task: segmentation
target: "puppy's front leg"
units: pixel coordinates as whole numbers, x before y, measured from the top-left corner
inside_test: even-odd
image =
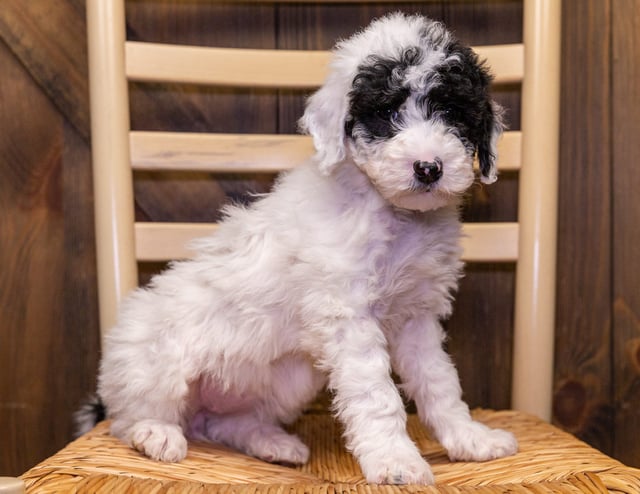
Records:
[[[347,447],[358,460],[367,480],[374,483],[403,484],[407,483],[433,484],[433,476],[430,468],[406,433],[406,416],[400,395],[390,376],[390,362],[385,338],[375,321],[364,318],[357,320],[339,321],[325,332],[321,363],[329,373],[329,385],[334,393],[334,406],[339,418],[344,424]]]
[[[462,394],[457,372],[449,356],[442,347],[444,333],[438,321],[433,317],[426,317],[420,320],[412,320],[393,338],[392,345],[394,368],[403,380],[403,387],[410,398],[414,399],[422,422],[431,427],[436,437],[444,447],[452,460],[484,461],[514,454],[517,450],[517,441],[511,433],[498,429],[491,429],[471,418],[468,406],[462,399]]]

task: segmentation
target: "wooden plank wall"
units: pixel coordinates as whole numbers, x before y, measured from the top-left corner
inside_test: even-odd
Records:
[[[610,81],[611,4],[607,2],[587,2],[564,0],[561,112],[561,151],[559,214],[558,279],[555,395],[554,400],[554,420],[560,425],[608,452],[614,452],[614,438],[612,431],[615,412],[611,396],[612,377],[611,272],[612,243],[610,214],[612,162],[611,152]]]
[[[612,1],[612,83],[611,134],[613,170],[612,185],[611,215],[613,266],[613,303],[612,324],[614,329],[612,354],[613,366],[613,401],[615,405],[614,437],[616,455],[624,461],[637,463],[640,458],[640,378],[640,238],[640,214],[638,161],[640,157],[640,141],[637,137],[640,130],[640,119],[638,111],[640,99],[640,6],[635,0]]]
[[[0,475],[20,473],[64,445],[72,434],[71,414],[83,396],[94,389],[99,350],[93,238],[84,11],[83,0],[4,0],[0,9],[0,263],[0,438]],[[563,28],[562,106],[558,296],[555,422],[627,463],[640,466],[640,407],[640,366],[637,226],[639,209],[634,203],[639,178],[632,167],[639,154],[637,135],[638,75],[640,4],[632,0],[564,0]],[[446,1],[400,5],[284,6],[194,2],[132,0],[128,4],[130,38],[255,47],[328,48],[337,37],[346,36],[373,16],[394,9],[419,10],[448,23],[462,39],[473,44],[519,41],[521,28],[521,3],[515,0],[453,3]],[[448,325],[451,349],[460,370],[466,398],[474,406],[504,408],[509,402],[510,343],[512,268],[470,265],[456,304],[456,313]],[[305,95],[290,93],[211,91],[184,85],[133,85],[132,123],[136,129],[293,132]],[[268,191],[273,176],[224,175],[196,184],[195,174],[165,174],[159,179],[140,172],[137,177],[136,215],[145,219],[216,219],[218,206],[229,199],[246,200],[248,191]],[[473,189],[465,215],[470,220],[515,218],[515,178],[506,175],[495,186]],[[505,87],[497,89],[497,97],[508,109],[513,128],[518,128],[519,110],[517,88]],[[235,104],[240,108],[221,119],[221,114]],[[142,279],[159,267],[144,266]]]
[[[17,474],[49,455],[70,439],[72,428],[71,413],[81,398],[94,387],[99,347],[95,273],[86,65],[84,8],[82,0],[54,2],[44,1],[2,1],[0,12],[0,266],[0,403],[0,475]]]

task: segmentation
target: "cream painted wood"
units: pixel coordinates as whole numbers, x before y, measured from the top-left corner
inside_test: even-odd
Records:
[[[135,224],[136,242],[136,257],[141,261],[165,261],[173,259],[187,259],[193,257],[195,253],[189,247],[189,243],[195,239],[208,235],[216,230],[216,225],[211,223],[171,223],[149,222],[139,222]]]
[[[126,72],[129,79],[140,81],[159,81],[243,87],[313,88],[319,86],[325,78],[330,56],[328,51],[215,48],[128,41],[126,45]],[[510,44],[508,45],[482,46],[474,48],[480,56],[487,59],[495,76],[496,83],[510,83],[522,81],[523,72],[523,57],[524,49],[522,44]]]
[[[481,59],[486,59],[488,63],[492,73],[495,77],[494,84],[510,84],[522,82],[524,75],[524,44],[505,44],[503,45],[490,45],[473,47]]]
[[[24,494],[25,490],[25,484],[21,479],[12,477],[0,477],[0,494]]]
[[[131,154],[133,168],[141,170],[184,170],[222,172],[279,172],[293,167],[305,161],[313,154],[314,148],[310,137],[299,135],[271,134],[219,134],[168,132],[131,132]]]
[[[216,48],[136,42],[128,41],[126,45],[127,63],[127,75],[131,80],[152,81],[179,82],[237,87],[254,87],[313,88],[319,86],[324,79],[329,58],[329,52],[323,51],[283,50]]]
[[[551,418],[553,388],[555,308],[555,290],[558,166],[560,50],[560,26],[561,2],[557,0],[524,0],[524,29],[526,76],[522,90],[522,111],[523,153],[519,184],[520,257],[517,265],[514,338],[514,360],[512,402],[514,408],[535,414],[547,420]]]
[[[129,164],[129,124],[128,91],[124,68],[125,19],[123,2],[108,0],[93,0],[87,2],[87,18],[88,30],[90,103],[92,138],[92,158],[94,190],[100,324],[102,335],[114,324],[119,301],[126,293],[137,285],[137,268],[134,254],[133,207],[133,191],[132,174]]]
[[[278,172],[292,168],[308,159],[313,154],[313,146],[310,136],[275,134],[220,134],[173,132],[131,131],[130,135],[131,165],[135,170],[181,170],[223,172]],[[521,153],[521,131],[511,131],[504,134],[498,145],[499,169],[503,171],[512,171],[520,169]]]
[[[140,222],[135,224],[136,242],[136,257],[141,261],[164,261],[172,259],[187,259],[193,257],[194,253],[189,247],[190,242],[200,237],[211,234],[216,228],[216,224],[206,223],[176,223]],[[467,262],[515,262],[518,256],[518,223],[468,223],[463,226],[464,236],[462,242],[464,252],[463,257]]]
[[[463,224],[463,231],[464,235],[461,241],[463,249],[463,259],[468,262],[515,262],[518,258],[519,247],[518,242],[518,233],[519,227],[518,223],[512,222],[507,222],[501,223],[495,222],[493,223],[467,223]]]

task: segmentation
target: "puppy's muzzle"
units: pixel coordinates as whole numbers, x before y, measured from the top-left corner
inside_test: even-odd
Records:
[[[414,173],[417,180],[424,184],[428,185],[432,184],[441,178],[442,174],[442,160],[437,157],[432,161],[415,161],[413,164]]]

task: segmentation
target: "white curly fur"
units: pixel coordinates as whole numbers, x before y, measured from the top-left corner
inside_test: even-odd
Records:
[[[174,462],[187,455],[187,437],[218,441],[268,461],[298,464],[308,461],[309,449],[280,425],[292,422],[325,384],[333,391],[335,413],[344,426],[346,445],[357,459],[368,482],[433,484],[431,469],[406,433],[403,401],[390,375],[392,367],[402,379],[402,390],[415,401],[422,421],[430,427],[454,460],[484,460],[514,453],[518,445],[511,434],[473,422],[462,398],[457,372],[442,346],[444,334],[439,321],[451,314],[453,292],[461,272],[458,209],[461,196],[473,181],[472,157],[442,123],[424,118],[408,99],[404,128],[393,138],[370,144],[343,135],[350,86],[359,65],[371,53],[392,55],[405,45],[417,42],[421,28],[444,29],[423,18],[396,14],[375,22],[367,30],[338,45],[328,82],[311,98],[301,124],[314,138],[318,153],[314,159],[280,178],[273,191],[247,208],[231,207],[216,233],[193,244],[198,253],[192,261],[175,262],[146,288],[136,289],[122,304],[117,325],[106,336],[98,388],[112,422],[112,433],[153,459]],[[431,190],[414,190],[412,162],[432,159],[435,155],[443,159],[443,176]],[[449,41],[445,31],[440,45],[431,47],[417,72],[425,71],[444,57],[442,46]]]

